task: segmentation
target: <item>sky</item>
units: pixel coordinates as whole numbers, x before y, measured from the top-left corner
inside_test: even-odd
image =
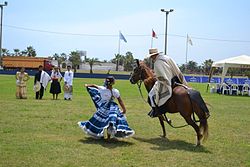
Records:
[[[192,41],[193,45],[188,44],[187,60],[196,62],[201,65],[205,60],[210,59],[215,61],[244,54],[250,56],[250,0],[244,0],[167,0],[73,0],[69,1],[61,0],[7,0],[8,5],[4,7],[3,13],[3,37],[2,47],[8,49],[11,53],[15,49],[25,50],[27,46],[33,46],[37,52],[37,56],[46,57],[51,56],[56,53],[64,53],[68,54],[72,51],[79,50],[86,51],[89,58],[97,58],[100,60],[111,60],[118,53],[119,43],[119,32],[120,30],[128,42],[120,41],[120,54],[124,54],[129,51],[133,53],[134,58],[143,59],[148,53],[149,48],[151,48],[152,28],[158,37],[157,39],[153,39],[153,47],[160,51],[164,51],[165,44],[164,43],[165,36],[166,14],[160,11],[163,9],[167,10],[174,9],[168,16],[168,42],[167,53],[180,65],[186,63],[186,36],[188,34]],[[2,5],[5,2],[1,0]]]

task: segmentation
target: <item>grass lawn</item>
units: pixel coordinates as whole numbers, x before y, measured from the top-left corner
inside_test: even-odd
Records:
[[[191,84],[195,89],[200,90],[206,102],[212,105],[211,109],[211,116],[209,119],[209,130],[210,134],[208,140],[200,147],[195,147],[195,142],[196,138],[195,133],[191,126],[179,129],[174,129],[166,125],[169,141],[158,136],[162,133],[158,119],[149,118],[147,114],[150,109],[148,105],[143,102],[136,86],[131,84],[126,80],[117,80],[115,87],[119,89],[127,109],[127,117],[130,127],[136,131],[134,137],[126,139],[109,141],[92,139],[85,135],[77,125],[78,121],[89,119],[96,110],[87,92],[83,86],[84,83],[89,83],[102,84],[103,80],[99,79],[74,79],[73,101],[64,101],[61,93],[58,100],[51,100],[53,95],[49,94],[49,88],[45,93],[44,100],[34,100],[35,93],[32,90],[33,78],[30,79],[28,86],[28,100],[23,100],[15,99],[15,81],[14,76],[0,75],[0,166],[12,167],[21,166],[42,166],[47,167],[60,166],[76,167],[81,166],[88,167],[92,166],[99,167],[120,167],[154,166],[165,167],[165,166],[178,167],[197,166],[236,167],[250,166],[250,97],[232,96],[224,96],[205,92],[206,84]],[[185,123],[179,114],[169,115],[174,125],[181,125]],[[144,98],[147,97],[144,89]]]

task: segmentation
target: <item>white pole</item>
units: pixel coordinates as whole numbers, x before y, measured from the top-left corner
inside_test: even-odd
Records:
[[[187,61],[188,51],[188,35],[187,33],[186,44],[186,63],[187,65]]]
[[[118,41],[118,53],[120,56],[120,34],[121,32],[119,30]]]
[[[153,37],[151,37],[151,48],[153,48]]]

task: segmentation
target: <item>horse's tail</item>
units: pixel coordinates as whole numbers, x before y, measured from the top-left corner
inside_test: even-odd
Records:
[[[200,122],[200,129],[203,136],[203,141],[205,141],[208,137],[208,124],[206,114],[206,112],[209,112],[207,105],[204,101],[199,92],[194,90],[191,90],[189,93],[191,99],[193,104],[193,108],[195,113],[199,118]]]
[[[203,141],[206,141],[208,137],[209,133],[208,132],[208,124],[207,119],[205,115],[203,112],[203,114],[201,114],[205,116],[202,116],[203,117],[198,119],[200,119],[200,126],[201,132],[203,136]]]
[[[200,126],[199,124],[200,132],[201,133],[203,137],[203,141],[207,141],[205,140],[207,139],[209,134],[208,131],[208,123],[205,112],[204,112],[198,104],[193,101],[193,110],[198,117],[199,118]],[[194,117],[194,121],[196,121],[195,119]]]

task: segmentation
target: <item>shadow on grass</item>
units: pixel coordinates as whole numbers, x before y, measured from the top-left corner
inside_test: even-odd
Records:
[[[196,146],[195,144],[188,143],[184,141],[178,140],[169,140],[165,138],[160,137],[156,138],[152,138],[148,139],[137,137],[133,137],[133,139],[134,139],[141,142],[149,143],[153,145],[155,145],[150,149],[155,150],[163,151],[172,149],[183,150],[194,152],[212,153],[203,146],[202,145],[197,147]]]
[[[107,140],[103,139],[95,139],[90,137],[86,137],[88,138],[81,139],[78,141],[84,144],[97,144],[103,146],[103,147],[112,149],[118,147],[128,147],[134,144],[135,143],[133,143],[126,141],[125,141],[121,139],[120,140],[116,139],[111,139]]]

